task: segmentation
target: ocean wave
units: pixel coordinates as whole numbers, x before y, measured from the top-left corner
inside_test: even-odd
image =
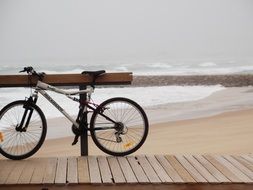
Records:
[[[233,67],[189,67],[184,67],[167,69],[163,69],[154,71],[155,70],[143,71],[137,71],[133,74],[138,75],[208,75],[227,74],[253,74],[253,66],[235,66]]]
[[[153,63],[148,65],[149,67],[157,69],[169,69],[173,66],[167,63],[157,62],[159,63]]]
[[[199,66],[204,67],[212,67],[217,66],[217,64],[213,62],[203,62],[205,63],[200,63]]]

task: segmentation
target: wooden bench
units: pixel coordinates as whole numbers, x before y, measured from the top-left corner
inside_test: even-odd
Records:
[[[87,85],[91,84],[92,80],[93,79],[89,76],[81,74],[46,74],[43,78],[43,82],[56,86],[78,86],[80,90],[85,89]],[[0,75],[0,87],[29,87],[30,85],[35,86],[37,82],[38,78],[33,76],[29,78],[28,75]],[[98,77],[96,81],[95,85],[124,85],[131,84],[133,77],[131,72],[125,72],[123,73],[106,73]],[[88,155],[88,145],[87,130],[83,130],[85,131],[81,137],[80,144],[81,142],[81,156]],[[85,101],[87,96],[83,94],[79,96],[81,101]],[[87,120],[87,114],[86,116],[86,122]]]
[[[123,189],[174,189],[172,190],[191,189],[215,190],[222,189],[235,189],[248,190],[253,188],[253,155],[246,155],[154,155],[143,155],[122,157],[100,156],[69,157],[49,158],[31,158],[22,161],[0,160],[0,189],[49,189],[114,189],[118,188]]]

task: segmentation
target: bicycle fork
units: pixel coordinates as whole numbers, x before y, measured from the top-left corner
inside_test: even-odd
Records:
[[[15,129],[16,129],[16,131],[22,132],[26,132],[27,129],[31,119],[33,112],[33,110],[30,105],[36,103],[37,99],[37,98],[34,99],[31,97],[30,96],[24,105],[23,108],[25,109],[20,124],[17,125]]]

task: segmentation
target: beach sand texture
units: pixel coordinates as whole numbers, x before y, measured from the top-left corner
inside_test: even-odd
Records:
[[[215,154],[232,154],[253,153],[253,129],[252,125],[253,121],[253,109],[248,110],[238,111],[225,113],[215,116],[204,118],[155,124],[151,125],[148,138],[144,144],[135,154],[204,154],[208,153]],[[76,156],[80,155],[80,145],[71,146],[71,143],[74,137],[66,137],[53,140],[47,140],[39,152],[35,155],[36,157],[67,156]],[[89,155],[103,155],[104,153],[97,148],[89,137]]]
[[[164,105],[153,108],[149,108],[147,112],[150,122],[150,129],[148,137],[144,144],[135,154],[223,154],[241,154],[253,152],[253,92],[251,86],[246,88],[230,88],[212,95],[204,99],[198,101],[190,102],[183,104]],[[40,150],[33,157],[72,156],[80,156],[80,148],[79,144],[72,146],[73,137],[71,134],[70,124],[66,119],[60,118],[56,118],[48,121],[48,136],[52,138],[57,131],[59,132],[57,139],[47,139]],[[97,148],[89,136],[89,155],[104,155],[104,153]],[[172,114],[174,109],[177,114]],[[52,129],[58,129],[53,132]],[[67,134],[63,133],[67,130]],[[1,160],[4,157],[0,156]]]

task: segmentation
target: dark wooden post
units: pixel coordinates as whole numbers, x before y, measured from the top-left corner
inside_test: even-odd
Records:
[[[83,132],[81,136],[80,137],[80,148],[81,156],[87,156],[88,154],[88,131],[83,127],[85,126],[80,126],[84,128],[80,130],[84,131]],[[88,127],[87,116],[88,113],[87,110],[83,110],[85,111],[83,117],[83,121],[86,127]],[[84,94],[80,94],[80,100],[81,102],[85,102],[87,98],[87,94],[86,93]],[[79,90],[85,90],[87,86],[81,85],[79,86]]]

